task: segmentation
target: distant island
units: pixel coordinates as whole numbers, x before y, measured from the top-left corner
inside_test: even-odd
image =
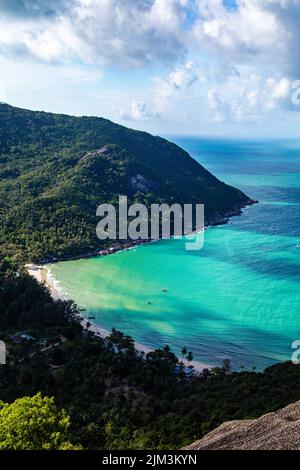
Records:
[[[220,181],[198,163],[186,152],[176,145],[162,138],[123,127],[103,118],[91,117],[78,117],[25,110],[0,103],[0,211],[1,215],[0,242],[2,253],[18,256],[23,260],[42,262],[96,254],[97,250],[108,247],[109,243],[100,243],[96,236],[95,229],[97,223],[96,209],[99,204],[106,202],[117,204],[119,194],[127,195],[129,202],[140,202],[148,206],[152,203],[200,203],[205,205],[206,224],[224,223],[228,217],[241,213],[241,208],[253,202],[250,198],[240,191]]]

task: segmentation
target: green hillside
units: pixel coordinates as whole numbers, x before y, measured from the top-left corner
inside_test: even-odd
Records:
[[[178,146],[162,138],[126,128],[101,118],[91,117],[77,117],[24,110],[0,103],[0,211],[1,215],[0,242],[2,251],[6,253],[19,253],[26,260],[40,260],[82,254],[101,248],[100,241],[96,238],[95,229],[97,222],[96,207],[103,202],[116,202],[119,195],[127,195],[129,200],[149,204],[153,202],[205,203],[206,222],[218,221],[232,211],[236,212],[251,200],[241,192],[219,181]]]

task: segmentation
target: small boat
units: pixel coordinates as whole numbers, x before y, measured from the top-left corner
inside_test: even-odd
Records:
[[[167,292],[169,291],[165,288],[160,289],[163,291],[161,292]]]
[[[147,303],[149,304],[147,305],[152,305],[152,303],[149,299]]]
[[[81,312],[83,312],[87,310],[83,308],[82,308],[81,309],[77,309]]]
[[[92,317],[88,317],[88,320],[94,320],[97,318],[94,316],[90,316]]]

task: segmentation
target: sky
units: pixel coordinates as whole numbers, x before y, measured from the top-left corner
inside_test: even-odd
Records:
[[[24,108],[70,114],[101,116],[130,127],[161,135],[196,135],[238,137],[298,137],[300,102],[300,0],[0,0],[0,100]]]

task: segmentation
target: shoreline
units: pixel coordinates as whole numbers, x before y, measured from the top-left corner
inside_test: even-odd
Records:
[[[152,243],[160,240],[138,240],[134,241],[115,244],[105,249],[70,257],[57,259],[56,258],[41,262],[38,264],[26,264],[25,266],[29,274],[35,278],[39,283],[43,284],[48,288],[51,295],[54,300],[67,300],[67,296],[65,296],[56,284],[56,280],[52,277],[49,269],[47,265],[58,262],[92,258],[93,257],[107,256],[122,251],[126,251],[147,243]],[[228,212],[223,216],[207,223],[204,227],[206,231],[208,228],[227,224],[231,217],[237,216],[243,214],[241,210],[259,202],[254,200],[249,200],[248,202],[241,206]],[[109,331],[92,322],[84,318],[81,321],[81,325],[96,335],[104,339],[111,334]],[[192,361],[191,365],[192,365],[197,374],[201,374],[204,369],[212,369],[214,366],[199,362],[200,361]],[[153,348],[134,341],[136,351],[139,353],[143,352],[146,354],[154,350]],[[187,361],[183,360],[185,367],[188,366]],[[87,328],[87,323],[91,325]]]
[[[40,284],[44,284],[48,288],[53,300],[67,300],[67,298],[62,292],[56,284],[56,282],[50,272],[50,269],[45,265],[25,264],[28,274],[35,278]],[[80,322],[84,329],[93,332],[97,336],[106,339],[110,335],[109,331],[93,322],[85,318],[82,318],[81,322]],[[190,363],[197,374],[201,374],[204,369],[212,369],[213,366],[194,360]],[[134,341],[135,348],[138,353],[144,352],[146,354],[154,350],[154,348],[147,346],[136,341]],[[185,367],[188,367],[187,361],[183,360]],[[87,328],[88,323],[91,325]]]
[[[81,253],[77,255],[73,255],[57,258],[55,257],[41,260],[35,265],[45,265],[60,262],[84,259],[88,259],[94,257],[98,257],[111,255],[121,251],[126,251],[134,248],[138,246],[156,242],[161,240],[160,238],[158,239],[148,239],[146,240],[140,239],[132,241],[118,241],[105,248],[88,252]],[[249,199],[248,201],[237,207],[227,212],[223,215],[215,216],[215,218],[206,222],[204,226],[204,231],[209,228],[228,224],[231,218],[242,215],[244,209],[258,203],[260,201]],[[184,236],[195,234],[195,230],[183,235]],[[34,262],[31,266],[35,266]]]

